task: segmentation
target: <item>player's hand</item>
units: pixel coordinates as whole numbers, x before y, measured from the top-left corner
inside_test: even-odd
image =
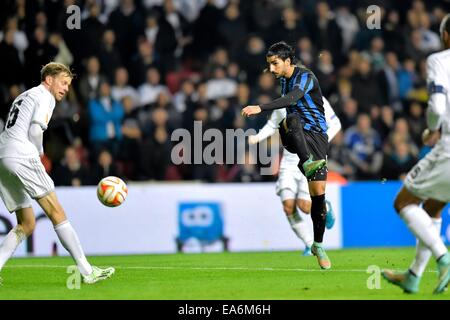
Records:
[[[246,117],[260,113],[262,111],[259,105],[250,105],[244,108],[243,107],[241,114]]]
[[[427,128],[424,131],[422,134],[422,140],[425,146],[426,145],[431,147],[434,146],[436,144],[440,137],[440,132],[438,131],[433,131]]]
[[[249,145],[253,145],[258,143],[259,141],[259,137],[258,139],[257,135],[252,135],[248,137],[248,141]]]

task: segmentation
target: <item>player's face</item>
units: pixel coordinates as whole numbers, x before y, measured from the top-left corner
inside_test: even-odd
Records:
[[[269,65],[269,71],[273,74],[278,78],[285,76],[286,74],[287,69],[290,64],[290,60],[288,59],[287,59],[283,61],[282,59],[275,55],[275,56],[266,57],[268,58],[266,60]]]
[[[71,84],[72,78],[68,76],[68,75],[64,73],[61,73],[53,77],[50,77],[49,82],[49,89],[52,94],[58,102],[62,100],[69,90],[69,88]]]

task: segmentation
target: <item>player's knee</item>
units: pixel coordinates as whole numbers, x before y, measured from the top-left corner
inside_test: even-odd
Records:
[[[304,213],[309,214],[311,211],[311,201],[307,200],[306,200],[301,199],[297,200],[297,207]]]
[[[402,209],[406,206],[408,205],[407,201],[400,196],[398,194],[394,201],[394,207],[395,211],[399,214]]]
[[[293,200],[291,201],[284,201],[283,204],[283,209],[286,215],[290,215],[294,213],[295,205],[295,201]]]
[[[36,223],[34,216],[33,219],[29,219],[21,222],[19,223],[23,231],[26,235],[27,237],[31,235],[35,229]]]

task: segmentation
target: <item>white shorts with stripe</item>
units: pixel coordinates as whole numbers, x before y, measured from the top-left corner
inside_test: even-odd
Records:
[[[444,151],[440,145],[436,145],[436,147],[432,150],[409,171],[405,179],[404,184],[407,189],[416,196],[423,200],[432,199],[444,202],[450,202],[450,157]]]
[[[11,212],[24,208],[31,207],[31,199],[39,199],[54,191],[54,183],[46,171],[39,158],[0,158],[0,195],[7,209]]]
[[[280,169],[278,180],[276,184],[276,194],[280,197],[282,201],[289,199],[296,199],[311,200],[309,190],[308,182],[306,178],[300,171],[298,168],[292,169],[284,169]]]

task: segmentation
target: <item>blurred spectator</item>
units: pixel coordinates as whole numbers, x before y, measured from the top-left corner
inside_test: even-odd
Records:
[[[144,31],[144,19],[141,11],[137,9],[133,0],[120,0],[120,4],[118,8],[111,12],[108,23],[108,28],[112,29],[116,35],[117,49],[119,50],[121,58],[124,63],[129,62],[136,49],[137,40],[139,35]]]
[[[146,82],[139,86],[138,91],[139,98],[138,101],[140,106],[148,105],[152,103],[156,102],[158,96],[161,92],[170,93],[167,87],[161,84],[160,72],[156,68],[152,67],[146,70]]]
[[[255,35],[251,35],[248,39],[245,49],[241,54],[240,59],[240,64],[245,66],[246,68],[248,78],[247,79],[249,85],[252,86],[255,84],[259,76],[262,72],[266,66],[265,57],[266,52],[266,48],[264,42],[261,37]]]
[[[386,46],[386,50],[395,52],[397,55],[401,55],[403,53],[405,44],[405,39],[402,27],[400,23],[400,16],[398,10],[392,10],[388,12],[382,28],[382,36],[384,40]]]
[[[410,103],[409,110],[407,117],[408,124],[411,137],[416,145],[419,146],[422,144],[422,133],[427,127],[425,118],[424,109],[418,102],[414,101]]]
[[[120,67],[121,63],[121,59],[116,47],[115,42],[115,34],[113,30],[108,29],[103,33],[102,37],[102,41],[100,49],[98,56],[99,62],[100,60],[101,69],[107,77],[109,82],[112,83],[114,80],[114,73],[116,69]]]
[[[156,11],[151,11],[146,18],[146,22],[145,35],[146,39],[151,45],[155,52],[155,58],[160,72],[165,73],[174,69],[175,65],[175,52],[178,44],[175,32],[170,23]]]
[[[382,162],[381,141],[378,134],[371,126],[371,122],[370,117],[366,114],[360,114],[358,117],[357,124],[351,127],[345,131],[345,142],[350,151],[350,164],[356,167],[356,179],[360,180],[377,178]]]
[[[311,68],[315,62],[316,58],[316,52],[312,45],[310,38],[306,37],[302,37],[298,40],[297,45],[298,57],[300,62],[309,68]]]
[[[210,100],[223,97],[231,97],[235,95],[237,89],[237,85],[236,81],[229,78],[227,76],[225,69],[221,67],[215,68],[213,78],[207,81],[206,86],[207,93],[207,98]]]
[[[177,47],[174,54],[177,59],[182,56],[184,48],[186,45],[192,42],[191,30],[191,26],[187,20],[183,15],[181,10],[177,9],[175,5],[174,0],[164,0],[163,10],[165,19],[172,27],[174,31],[177,43]]]
[[[120,143],[118,159],[124,162],[126,169],[124,173],[131,179],[137,178],[136,174],[139,169],[135,160],[140,158],[140,145],[143,134],[139,124],[138,117],[139,109],[135,108],[131,97],[126,96],[122,99],[122,103],[125,113],[122,122],[121,130],[122,134],[122,138]]]
[[[222,38],[223,38],[224,44],[228,49],[232,58],[237,59],[241,52],[242,47],[245,45],[245,41],[247,32],[247,26],[241,14],[238,3],[230,2],[225,10],[223,19],[219,24],[219,31]]]
[[[246,151],[239,163],[235,165],[230,169],[231,177],[230,176],[232,182],[241,182],[246,183],[253,182],[257,182],[261,181],[261,176],[259,172],[258,168],[256,164],[257,163],[255,157],[248,151]]]
[[[54,181],[56,186],[78,186],[90,184],[90,177],[88,169],[81,164],[80,160],[76,151],[73,147],[67,147],[64,153],[64,157],[59,165],[54,169],[53,176]]]
[[[337,24],[333,14],[330,9],[328,3],[324,1],[318,1],[316,7],[316,18],[310,22],[310,34],[313,35],[312,38],[313,43],[318,50],[327,50],[331,52],[337,65],[340,65],[342,61],[342,31],[338,24]]]
[[[410,150],[410,146],[404,141],[398,141],[394,146],[394,150],[390,153],[384,154],[383,163],[381,170],[381,177],[385,179],[391,180],[395,180],[399,179],[403,180],[410,169],[414,166],[417,161],[417,159]]]
[[[370,61],[365,57],[361,57],[358,64],[358,68],[356,74],[351,78],[352,86],[352,96],[358,103],[359,111],[367,113],[370,111],[370,108],[373,104],[378,105],[380,104],[380,94],[375,75],[373,73],[371,69]]]
[[[83,50],[83,57],[88,57],[94,55],[99,55],[101,47],[101,42],[99,41],[106,30],[106,26],[101,22],[99,18],[100,12],[100,6],[96,2],[92,2],[88,8],[89,12],[89,16],[81,22],[83,27],[82,26]]]
[[[120,176],[120,173],[117,167],[111,154],[107,149],[102,149],[99,154],[96,162],[93,166],[91,170],[91,184],[96,185],[102,179],[108,176]]]
[[[98,58],[94,56],[87,59],[86,66],[86,71],[80,79],[78,84],[80,96],[84,104],[87,104],[90,100],[98,98],[101,83],[108,82],[107,78],[102,74],[100,74],[100,64]]]
[[[62,63],[68,66],[72,64],[74,59],[72,54],[68,48],[62,37],[59,33],[52,33],[49,38],[49,42],[53,47],[57,49],[57,52],[55,57],[54,58],[54,62],[57,62]]]
[[[387,52],[385,56],[386,58],[386,64],[380,71],[377,75],[380,90],[381,98],[381,103],[385,105],[388,104],[397,104],[400,100],[400,92],[398,74],[400,70],[400,65],[397,57],[394,52]]]
[[[134,55],[131,61],[130,68],[130,82],[133,86],[137,88],[141,85],[146,82],[146,75],[150,68],[156,68],[156,62],[154,57],[154,53],[152,45],[146,40],[139,41],[138,50],[138,54]]]
[[[3,39],[0,44],[0,82],[8,86],[15,84],[22,84],[24,77],[24,72],[22,63],[20,59],[19,52],[14,45],[14,30],[9,30],[5,32]]]
[[[27,48],[29,44],[28,39],[25,32],[19,29],[18,23],[19,23],[17,16],[12,16],[7,19],[6,25],[4,31],[0,31],[0,42],[5,38],[5,32],[10,32],[13,34],[13,38],[12,45],[17,49],[20,59],[23,64],[24,60],[24,52]]]
[[[90,100],[88,107],[89,107],[90,123],[90,139],[92,154],[92,158],[96,159],[99,153],[102,149],[106,149],[112,153],[113,157],[117,156],[119,144],[122,137],[121,127],[121,123],[124,116],[124,111],[122,105],[113,99],[111,95],[111,89],[109,83],[102,83],[100,87],[100,96],[96,99]]]
[[[47,34],[44,28],[40,27],[37,27],[34,32],[34,38],[30,41],[30,45],[25,52],[25,76],[24,81],[27,88],[31,88],[40,84],[40,72],[41,68],[54,58],[58,52],[56,48],[50,45],[47,38]]]
[[[353,44],[355,36],[359,30],[359,26],[358,21],[355,15],[350,12],[350,8],[344,5],[342,5],[337,8],[336,15],[336,21],[337,25],[341,28],[342,32],[342,53],[346,54]]]
[[[334,64],[333,66],[332,56],[329,51],[325,50],[320,53],[319,59],[317,63],[315,68],[313,68],[313,71],[319,81],[321,90],[323,95],[327,97],[335,90],[335,84],[336,80],[335,69]]]
[[[117,101],[121,101],[124,97],[128,96],[132,98],[134,105],[138,105],[140,101],[139,96],[137,90],[132,87],[129,83],[129,74],[126,68],[120,66],[115,72],[115,81],[113,86],[111,92],[113,99]]]
[[[341,122],[342,128],[342,130],[345,130],[352,126],[356,124],[357,117],[358,113],[358,105],[356,101],[353,99],[349,98],[344,101],[343,102],[343,108],[341,112],[338,111],[338,116]]]
[[[266,42],[271,44],[280,41],[284,41],[290,45],[295,46],[298,39],[307,34],[306,28],[302,19],[298,11],[291,7],[285,7],[282,11],[279,21],[273,26],[269,37]]]
[[[163,109],[156,109],[152,114],[152,133],[143,143],[141,149],[141,162],[140,166],[141,170],[139,174],[143,174],[143,179],[165,180],[166,170],[170,162],[171,150],[171,143],[167,127],[168,115],[167,111]]]
[[[342,131],[339,131],[330,143],[330,146],[328,152],[327,166],[329,170],[337,172],[343,176],[348,179],[353,179],[356,170],[351,161],[350,156],[350,150],[346,147],[344,139],[344,135]]]

